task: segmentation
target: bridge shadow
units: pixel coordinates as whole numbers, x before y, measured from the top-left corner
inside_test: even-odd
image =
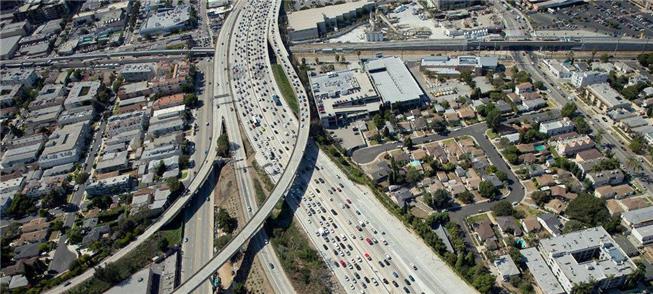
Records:
[[[202,205],[204,202],[209,201],[209,197],[212,192],[217,184],[217,180],[213,181],[207,180],[199,187],[195,195],[191,196],[180,196],[183,197],[194,197],[189,200],[184,209],[183,216],[184,222],[192,218]],[[210,179],[214,178],[216,179],[219,177],[221,170],[225,163],[215,162],[213,168],[206,178]]]
[[[309,143],[307,146],[294,180],[282,201],[277,204],[277,213],[273,212],[273,216],[270,216],[265,222],[262,229],[248,242],[247,247],[244,251],[243,260],[232,285],[236,283],[244,283],[250,276],[253,265],[254,257],[264,248],[266,238],[269,238],[271,243],[275,243],[274,237],[277,236],[291,226],[294,220],[294,215],[299,206],[300,201],[306,194],[310,178],[314,170],[316,163],[319,150],[315,144]],[[284,270],[282,269],[272,268],[272,265],[262,263],[260,266],[270,268],[274,272]],[[284,263],[282,254],[277,254],[279,260]]]

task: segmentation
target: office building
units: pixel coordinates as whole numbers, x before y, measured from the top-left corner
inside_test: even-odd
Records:
[[[484,75],[489,70],[495,70],[498,63],[498,57],[460,56],[451,58],[446,56],[430,56],[421,59],[420,68],[425,71],[431,72],[440,75],[460,75],[461,72],[468,71],[475,75]]]
[[[590,85],[600,83],[606,83],[608,76],[608,74],[604,72],[594,71],[578,71],[573,73],[572,74],[571,79],[571,83],[577,88],[581,88]]]
[[[135,64],[126,64],[121,67],[120,73],[127,82],[131,82],[146,81],[154,77],[155,73],[155,67],[153,63],[137,63]]]
[[[320,119],[321,123],[324,127],[337,127],[340,122],[346,122],[352,119],[368,117],[370,114],[378,111],[381,104],[381,99],[377,94],[368,75],[364,72],[359,70],[344,70],[324,74],[316,76],[309,77],[311,88]]]
[[[186,29],[190,25],[191,17],[190,10],[192,9],[187,5],[180,5],[171,10],[154,13],[144,22],[140,30],[140,35],[145,36],[150,36],[152,35],[169,33]]]
[[[607,83],[599,83],[587,86],[585,90],[585,94],[587,98],[593,105],[597,107],[605,113],[616,109],[630,107],[630,102],[623,97],[620,93],[615,90]]]

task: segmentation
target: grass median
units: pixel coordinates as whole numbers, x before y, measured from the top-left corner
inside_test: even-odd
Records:
[[[272,64],[272,68],[275,79],[279,88],[284,99],[296,116],[299,114],[299,105],[298,100],[286,75],[283,69],[282,65],[276,64]]]

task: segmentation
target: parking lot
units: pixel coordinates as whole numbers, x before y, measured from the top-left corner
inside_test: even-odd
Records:
[[[530,17],[536,30],[586,30],[590,32],[597,32],[616,37],[618,36],[625,37],[639,38],[642,33],[648,37],[653,37],[653,16],[649,13],[642,12],[640,9],[627,1],[598,1],[594,2],[562,8],[553,13],[547,12],[531,13]]]

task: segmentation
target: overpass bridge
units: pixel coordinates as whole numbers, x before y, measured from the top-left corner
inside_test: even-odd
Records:
[[[196,273],[179,286],[174,293],[190,293],[199,286],[225,263],[251,238],[261,229],[265,221],[279,201],[282,200],[286,192],[290,187],[293,182],[302,158],[309,138],[310,112],[308,108],[308,104],[300,103],[299,124],[299,129],[296,143],[291,151],[290,159],[279,180],[270,195],[253,216],[245,225],[241,231],[215,256]],[[282,62],[284,70],[289,77],[297,77],[291,64],[287,53],[283,47],[283,43],[279,43],[270,42],[277,56],[278,60]],[[277,21],[282,2],[281,0],[274,0],[271,5],[275,9],[269,14],[268,25],[273,25],[273,29],[269,31],[274,33],[273,38],[280,40],[279,31],[277,27]],[[293,88],[297,97],[305,97],[302,99],[307,99],[302,86]],[[238,5],[232,12],[231,16],[241,16],[236,11],[243,8]],[[272,70],[268,61],[266,64],[272,76]],[[248,5],[253,5],[247,1],[240,1]],[[274,44],[278,44],[279,48],[274,48]],[[219,44],[223,40],[218,40]]]
[[[291,52],[306,53],[320,53],[341,52],[366,51],[399,50],[432,50],[455,51],[499,50],[534,51],[542,50],[553,51],[566,51],[570,50],[579,51],[653,51],[653,42],[647,39],[628,39],[604,37],[587,37],[585,38],[569,38],[553,40],[501,40],[491,41],[455,40],[451,39],[441,40],[436,39],[430,40],[400,41],[369,42],[361,43],[314,43],[298,44],[291,47]]]
[[[189,55],[194,57],[203,56],[212,56],[215,50],[214,48],[196,47],[188,49],[167,49],[153,50],[131,51],[101,52],[97,52],[85,54],[78,54],[66,56],[61,56],[41,58],[32,58],[24,60],[4,60],[0,61],[0,65],[4,67],[18,67],[41,66],[48,66],[60,61],[74,61],[78,60],[83,61],[95,60],[100,61],[104,59],[109,59],[115,57],[136,57],[159,56],[166,56]]]

